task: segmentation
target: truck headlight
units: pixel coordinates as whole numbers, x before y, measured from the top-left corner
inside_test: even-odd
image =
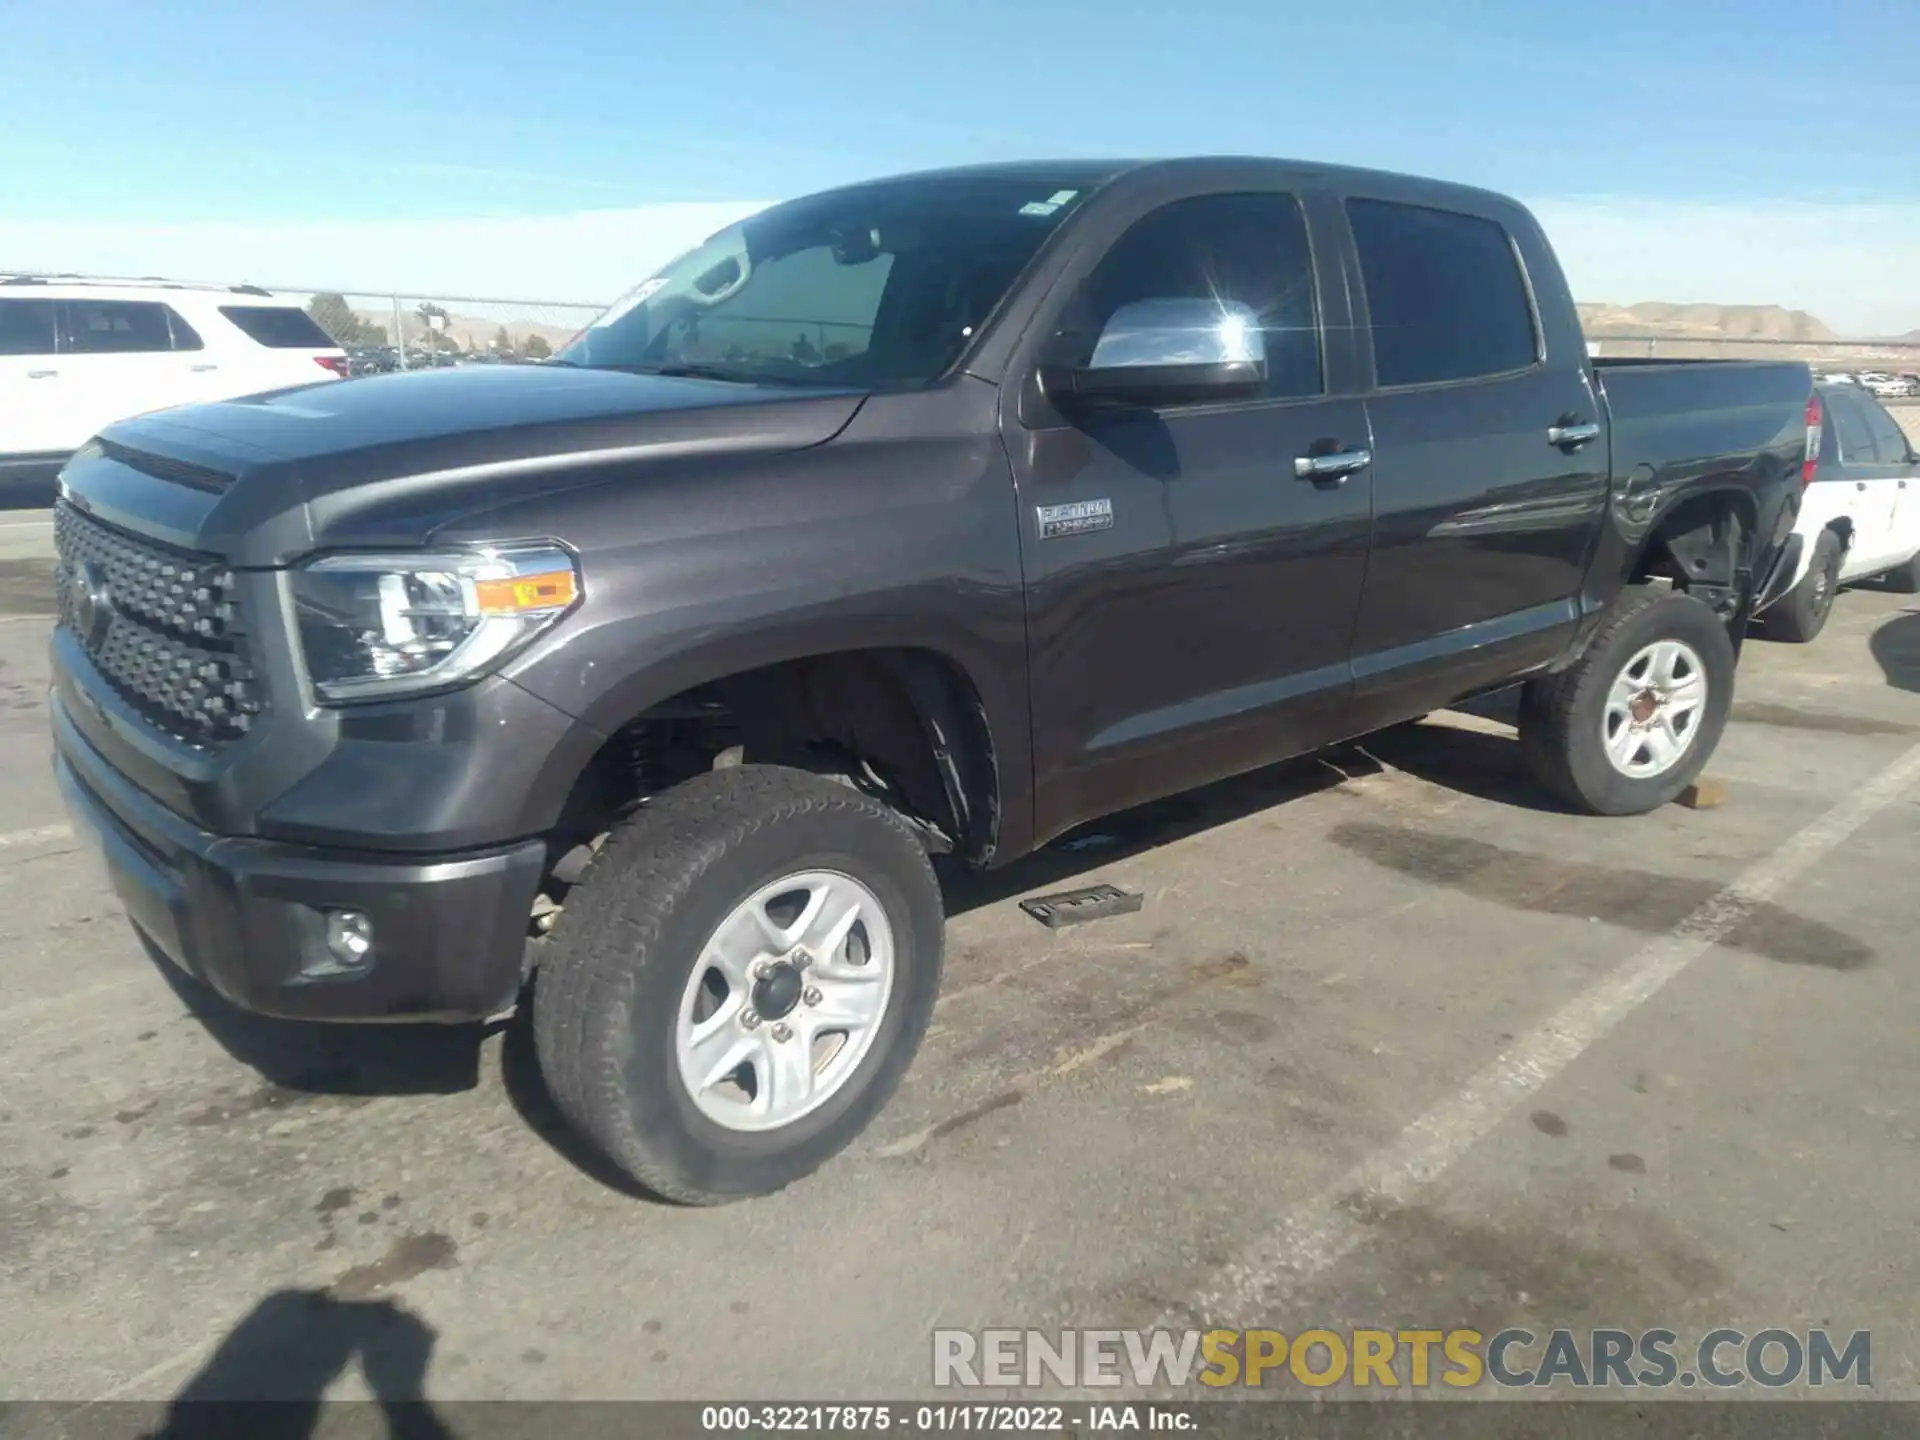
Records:
[[[299,635],[309,679],[322,702],[374,700],[458,686],[482,675],[569,611],[581,598],[582,586],[574,556],[556,546],[525,546],[463,552],[337,554],[314,560],[292,572],[291,583]]]

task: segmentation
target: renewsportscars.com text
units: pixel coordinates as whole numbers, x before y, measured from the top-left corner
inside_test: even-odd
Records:
[[[1541,1333],[1514,1326],[1488,1335],[1474,1329],[1307,1329],[1290,1334],[1277,1330],[935,1330],[933,1337],[933,1379],[935,1386],[966,1388],[1254,1387],[1293,1384],[1319,1389],[1345,1383],[1355,1387],[1468,1388],[1490,1384],[1503,1388],[1641,1389],[1872,1385],[1871,1333],[1771,1328],[1750,1332],[1721,1327],[1686,1341],[1672,1329],[1555,1329]]]

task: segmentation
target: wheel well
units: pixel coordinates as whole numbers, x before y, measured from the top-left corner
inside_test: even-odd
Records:
[[[1825,529],[1834,533],[1840,538],[1843,548],[1850,549],[1855,535],[1851,518],[1842,516],[1834,519],[1826,524]]]
[[[929,846],[984,865],[998,841],[999,801],[996,762],[986,715],[977,690],[957,662],[930,649],[894,648],[838,652],[804,657],[712,680],[651,706],[615,731],[581,773],[564,809],[555,853],[588,844],[652,796],[698,773],[737,763],[780,764],[832,775],[887,800],[916,824]]]
[[[1661,518],[1646,540],[1629,580],[1635,584],[1664,579],[1676,589],[1696,595],[1729,619],[1740,607],[1752,583],[1751,569],[1757,520],[1751,498],[1738,491],[1722,491],[1695,496],[1679,504]]]

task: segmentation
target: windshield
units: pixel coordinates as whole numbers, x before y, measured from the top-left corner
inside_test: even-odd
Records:
[[[878,389],[910,388],[930,383],[949,367],[1046,238],[1084,197],[1084,182],[1069,178],[946,176],[884,182],[831,192],[784,204],[720,232],[637,287],[559,353],[558,363],[655,373],[691,373],[729,380]]]

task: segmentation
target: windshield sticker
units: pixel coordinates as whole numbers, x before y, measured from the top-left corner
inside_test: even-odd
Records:
[[[1079,192],[1073,189],[1064,189],[1056,192],[1045,201],[1034,201],[1021,206],[1018,213],[1022,215],[1041,217],[1053,215],[1063,206],[1071,202]]]
[[[665,277],[656,277],[645,282],[594,321],[591,328],[604,328],[615,323],[624,317],[669,283]]]

